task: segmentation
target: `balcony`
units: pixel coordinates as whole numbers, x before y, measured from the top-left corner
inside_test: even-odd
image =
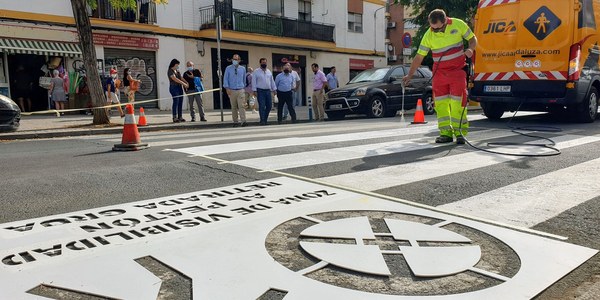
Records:
[[[95,18],[137,23],[146,24],[156,24],[156,5],[150,0],[137,0],[137,10],[122,10],[113,8],[109,1],[110,0],[98,0],[97,4],[97,8],[93,10],[88,8],[89,17]]]
[[[331,25],[306,21],[283,17],[279,17],[234,9],[221,4],[216,10],[214,5],[200,8],[200,30],[207,29],[212,29],[216,27],[216,16],[220,14],[222,17],[221,25],[223,30],[231,30],[235,31],[262,34],[276,36],[330,42],[335,42],[334,34],[335,30],[335,26]]]

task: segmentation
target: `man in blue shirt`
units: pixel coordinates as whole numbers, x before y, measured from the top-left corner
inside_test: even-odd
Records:
[[[327,91],[335,89],[339,87],[339,83],[338,79],[336,75],[336,67],[334,66],[332,66],[329,74],[326,76],[328,84]]]
[[[277,116],[278,124],[282,124],[282,116],[284,105],[287,106],[292,119],[292,123],[296,123],[296,113],[293,104],[292,90],[296,88],[296,82],[295,77],[291,73],[291,69],[289,65],[285,65],[282,73],[278,74],[275,79],[275,83],[277,90],[277,96],[279,100],[278,105]]]
[[[232,116],[233,122],[233,127],[238,127],[240,124],[238,121],[238,113],[241,120],[241,125],[243,127],[247,126],[244,105],[245,96],[244,91],[246,79],[246,71],[245,67],[239,65],[241,60],[239,54],[234,54],[232,58],[232,64],[227,67],[224,74],[223,83],[223,87],[225,88],[231,103]]]
[[[267,59],[262,57],[259,61],[261,67],[256,69],[253,73],[252,82],[252,88],[254,93],[257,98],[259,105],[260,125],[267,125],[268,116],[272,107],[272,95],[276,90],[275,83],[271,71],[267,67]]]

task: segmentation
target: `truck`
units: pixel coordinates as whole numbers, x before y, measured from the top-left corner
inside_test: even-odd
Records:
[[[474,21],[474,31],[478,39],[478,43],[472,64],[468,83],[469,99],[480,103],[485,116],[492,120],[499,120],[506,111],[545,111],[555,113],[564,113],[579,122],[586,123],[594,122],[598,113],[598,103],[600,87],[600,34],[597,29],[600,18],[600,0],[483,0],[479,2]]]

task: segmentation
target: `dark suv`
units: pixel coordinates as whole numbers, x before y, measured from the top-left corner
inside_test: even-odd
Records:
[[[361,72],[345,86],[329,91],[325,103],[325,111],[329,119],[342,119],[349,114],[365,114],[371,118],[394,117],[398,111],[402,109],[402,78],[408,73],[410,65],[399,65],[371,69]],[[416,108],[418,98],[422,100],[424,113],[429,115],[434,113],[431,82],[432,72],[426,67],[420,67],[414,75],[410,85],[406,87],[404,98],[404,110]]]

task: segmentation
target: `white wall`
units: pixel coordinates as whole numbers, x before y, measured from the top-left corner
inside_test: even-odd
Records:
[[[71,4],[69,0],[28,0],[24,1],[6,0],[0,0],[0,9],[19,11],[34,13],[47,14],[62,16],[73,16]]]
[[[181,62],[180,67],[182,71],[185,70],[186,55],[185,54],[184,39],[169,37],[158,37],[160,48],[157,54],[157,61],[156,72],[158,88],[158,97],[162,99],[159,103],[159,108],[162,110],[171,110],[172,104],[172,99],[169,90],[169,81],[167,75],[167,70],[170,62],[174,58]]]

